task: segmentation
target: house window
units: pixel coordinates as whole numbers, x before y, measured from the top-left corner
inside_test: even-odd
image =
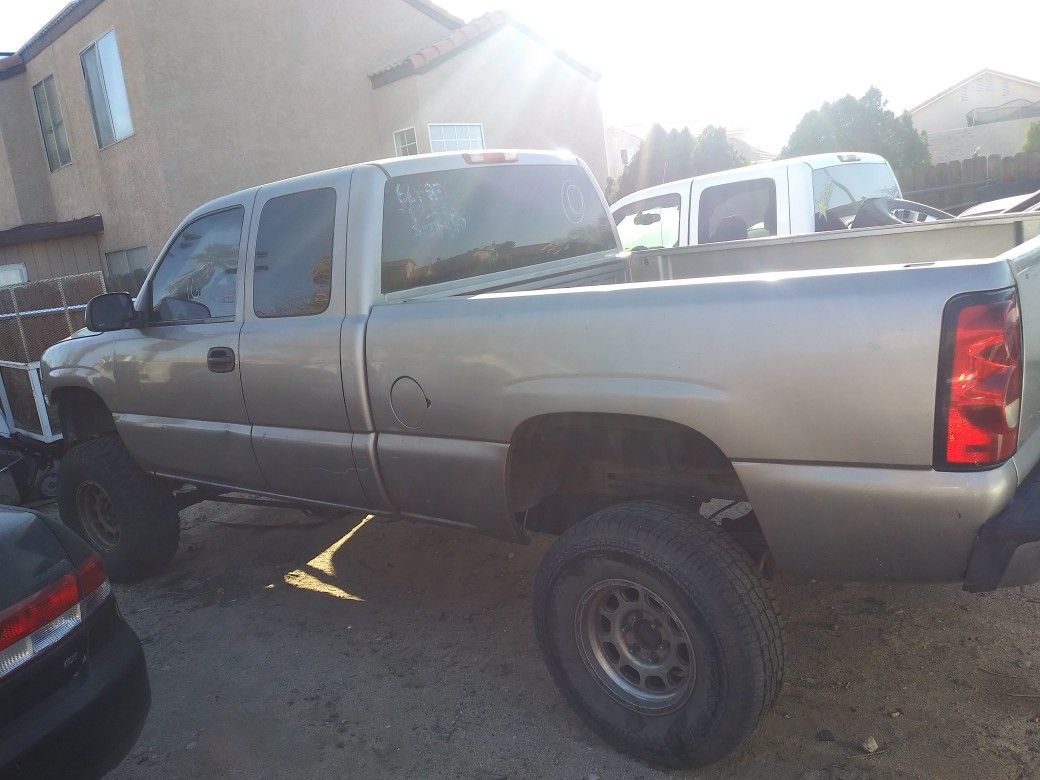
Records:
[[[58,99],[53,74],[33,87],[34,98],[50,171],[54,171],[72,162],[68,140]]]
[[[1009,96],[1010,92],[1010,84],[1009,80],[1004,79],[1002,86],[1002,92],[1003,96]]]
[[[397,156],[408,156],[418,154],[418,149],[416,136],[414,127],[410,127],[396,132],[394,134],[395,151]]]
[[[133,134],[134,130],[115,32],[111,30],[81,53],[81,63],[92,113],[95,132],[99,149],[104,148]]]
[[[960,93],[960,99],[963,101],[967,101],[968,97],[968,88],[966,84],[961,86]]]
[[[429,129],[431,151],[435,152],[476,150],[485,148],[482,124],[430,124]]]
[[[106,253],[106,263],[109,284],[113,290],[125,291],[133,295],[137,294],[151,266],[152,260],[145,245],[133,248]]]
[[[992,78],[989,74],[981,75],[978,81],[978,92],[988,92],[992,91]]]
[[[628,166],[630,158],[629,157],[629,149],[621,149],[620,152],[621,160],[623,166]]]
[[[27,281],[27,275],[26,266],[21,263],[0,265],[0,287],[21,284]]]

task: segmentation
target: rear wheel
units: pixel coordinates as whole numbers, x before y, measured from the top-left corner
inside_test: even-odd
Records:
[[[779,621],[772,599],[748,555],[719,528],[692,511],[667,502],[635,501],[602,509],[563,534],[541,564],[535,587],[535,620],[540,646],[552,676],[571,704],[600,735],[620,749],[648,761],[680,767],[705,766],[738,748],[777,696],[783,677],[784,651]]]
[[[133,582],[155,574],[173,558],[179,542],[179,518],[173,504],[170,491],[138,467],[120,440],[114,436],[106,436],[76,445],[61,460],[58,475],[58,506],[62,521],[86,540],[100,555],[111,578],[117,582]]]

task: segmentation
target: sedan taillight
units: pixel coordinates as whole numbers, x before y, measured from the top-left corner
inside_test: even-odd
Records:
[[[947,304],[943,318],[936,414],[935,465],[936,469],[978,469],[991,467],[1007,460],[1017,449],[1022,387],[1022,339],[1017,291],[1013,288],[1002,290],[967,294],[951,299]]]
[[[112,591],[99,556],[93,554],[73,572],[64,575],[35,594],[0,612],[0,680],[64,638],[104,602]]]

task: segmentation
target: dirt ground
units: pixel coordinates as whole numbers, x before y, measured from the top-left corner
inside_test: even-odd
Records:
[[[111,776],[118,778],[249,777],[535,778],[781,777],[800,778],[915,777],[1040,778],[1040,587],[981,595],[968,595],[954,586],[857,586],[781,581],[776,584],[788,638],[789,668],[780,700],[739,754],[701,773],[666,773],[619,755],[585,728],[559,697],[537,652],[530,616],[531,583],[548,538],[524,547],[409,522],[372,519],[341,541],[362,519],[355,516],[320,523],[259,527],[240,524],[292,521],[299,513],[205,504],[188,511],[179,553],[166,574],[140,585],[116,588],[123,611],[145,644],[153,691],[152,709],[135,750]],[[857,745],[873,736],[881,750],[864,757]]]

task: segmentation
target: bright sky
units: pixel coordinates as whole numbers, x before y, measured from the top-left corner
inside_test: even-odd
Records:
[[[1040,61],[1036,56],[1036,31],[1040,16],[1035,0],[1009,0],[963,6],[928,2],[848,3],[811,0],[712,2],[693,0],[651,0],[616,2],[597,0],[439,0],[442,6],[467,20],[503,6],[546,39],[602,74],[601,95],[606,122],[641,133],[654,121],[669,126],[720,124],[741,132],[746,141],[767,151],[778,152],[804,112],[850,92],[860,96],[872,83],[880,88],[894,111],[910,108],[985,66],[1040,81]],[[0,0],[0,51],[15,50],[66,4],[64,0]]]

